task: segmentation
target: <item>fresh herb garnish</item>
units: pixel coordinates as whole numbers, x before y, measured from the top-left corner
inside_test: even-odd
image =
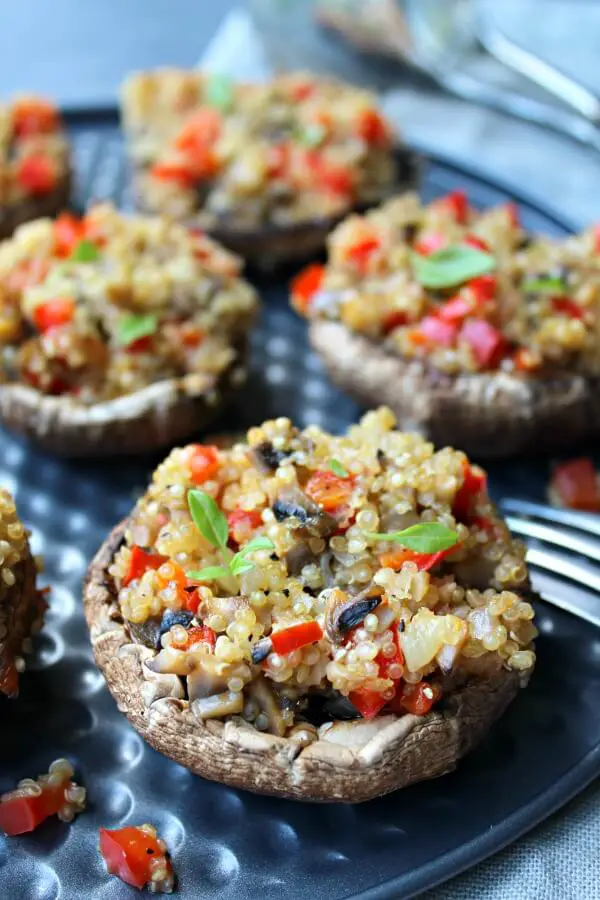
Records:
[[[342,478],[348,478],[348,472],[344,467],[339,460],[334,458],[329,460],[329,469],[336,475]]]
[[[415,252],[411,252],[411,261],[414,274],[418,282],[424,287],[430,289],[437,289],[455,287],[469,280],[488,273],[494,270],[496,266],[496,260],[491,254],[468,246],[461,246],[457,245],[444,248],[425,256]]]
[[[95,262],[100,256],[100,252],[97,246],[91,240],[84,239],[79,242],[70,255],[69,260],[76,262]]]
[[[122,346],[128,346],[141,338],[146,337],[155,333],[158,327],[158,317],[154,314],[132,314],[125,315],[117,322],[116,338],[118,343]]]
[[[565,286],[564,282],[561,278],[553,276],[538,276],[526,279],[522,282],[522,290],[527,293],[538,294],[562,294],[565,290]]]
[[[233,82],[231,78],[225,75],[217,73],[210,75],[206,84],[205,95],[208,104],[224,112],[228,112],[231,108],[233,104],[234,98]]]
[[[296,133],[297,139],[301,144],[311,149],[315,149],[321,145],[327,137],[328,131],[327,127],[323,124],[314,122],[300,127]]]
[[[252,539],[236,554],[232,554],[227,545],[229,536],[227,519],[212,497],[199,490],[191,490],[188,494],[188,506],[195,525],[206,540],[218,550],[224,564],[220,566],[211,566],[187,573],[190,578],[201,581],[209,581],[223,579],[231,583],[232,579],[250,570],[255,564],[246,558],[249,553],[260,550],[272,550],[274,546],[273,542],[265,536],[258,536]]]
[[[458,542],[458,535],[449,528],[439,523],[420,523],[400,531],[388,533],[368,533],[368,537],[373,540],[389,541],[398,543],[402,546],[419,553],[432,554],[451,548]]]

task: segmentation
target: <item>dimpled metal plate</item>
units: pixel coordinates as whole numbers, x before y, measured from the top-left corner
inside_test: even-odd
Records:
[[[53,819],[25,838],[0,839],[0,898],[15,900],[116,900],[133,896],[133,890],[106,874],[97,849],[97,829],[152,821],[172,851],[181,898],[348,898],[408,897],[450,876],[506,844],[580,790],[600,769],[600,665],[600,641],[592,628],[552,609],[540,609],[539,665],[528,691],[522,693],[482,746],[451,775],[366,804],[317,806],[261,797],[206,782],[148,748],[118,712],[93,661],[81,605],[81,583],[88,562],[112,525],[126,513],[145,485],[156,459],[129,462],[105,460],[102,464],[54,461],[2,432],[0,436],[0,483],[14,492],[22,518],[32,528],[34,549],[46,558],[44,582],[52,585],[52,605],[16,702],[0,702],[0,792],[11,788],[19,778],[42,772],[55,757],[69,756],[89,794],[88,810],[69,826]],[[327,383],[318,360],[307,350],[303,324],[287,310],[284,281],[263,279],[264,312],[254,340],[253,370],[245,398],[220,424],[231,432],[267,416],[290,415],[302,426],[312,421],[338,431],[357,417],[357,408]],[[119,136],[111,124],[96,123],[75,133],[79,199],[113,197],[126,204],[123,190],[126,182]],[[477,206],[505,201],[507,193],[483,180],[440,161],[427,163],[423,188],[427,199],[463,184]],[[541,496],[546,475],[545,466],[494,466],[491,485],[498,491]],[[522,216],[527,227],[557,233],[565,232],[559,221],[523,202]]]

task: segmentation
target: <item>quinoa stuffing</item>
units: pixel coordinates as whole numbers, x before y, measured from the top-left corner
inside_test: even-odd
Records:
[[[329,237],[329,258],[326,266],[311,266],[298,276],[292,286],[292,303],[306,317],[338,320],[349,329],[384,345],[387,350],[404,358],[424,360],[439,371],[452,375],[497,370],[527,375],[545,375],[564,368],[595,376],[600,372],[600,356],[597,337],[600,324],[600,233],[597,227],[567,239],[555,240],[526,234],[520,224],[517,208],[511,203],[480,213],[472,209],[464,192],[458,190],[424,207],[413,193],[395,199],[364,216],[350,215]]]
[[[41,214],[37,207],[51,196],[56,195],[56,213],[67,197],[70,162],[69,148],[63,129],[61,118],[55,106],[43,98],[32,96],[24,96],[9,104],[0,105],[0,237],[9,234],[14,225]]]
[[[145,208],[185,218],[198,213],[197,220],[206,227],[229,223],[237,230],[251,230],[267,223],[281,226],[343,214],[359,203],[378,202],[396,181],[392,130],[377,110],[375,97],[367,91],[304,73],[283,74],[264,84],[235,83],[223,76],[171,69],[132,74],[123,85],[122,116],[133,162],[139,173],[139,195]]]
[[[33,831],[49,817],[55,815],[63,822],[70,822],[85,808],[86,790],[73,781],[74,771],[70,762],[66,759],[57,759],[50,765],[48,773],[41,775],[36,779],[27,778],[22,780],[13,791],[0,795],[0,829],[9,837]]]
[[[44,218],[20,227],[12,239],[0,244],[0,379],[9,383],[22,382],[48,395],[67,395],[86,405],[123,396],[158,381],[193,373],[205,377],[208,387],[232,364],[245,342],[246,334],[254,319],[258,300],[252,288],[239,277],[240,264],[237,258],[200,233],[161,217],[125,216],[107,204],[93,207],[82,220],[65,212],[55,222]]]
[[[157,469],[148,490],[133,511],[109,571],[116,583],[119,607],[132,639],[153,649],[143,666],[149,683],[161,676],[170,678],[170,695],[188,701],[197,719],[235,719],[265,731],[309,743],[317,738],[316,725],[336,718],[371,717],[381,712],[425,714],[450,690],[470,678],[485,677],[504,668],[527,673],[535,663],[532,642],[536,634],[523,543],[513,540],[487,495],[485,474],[461,452],[447,448],[438,451],[417,435],[397,432],[392,412],[385,408],[368,413],[343,436],[331,436],[314,425],[301,432],[284,417],[249,430],[246,441],[228,449],[197,445],[175,449]]]

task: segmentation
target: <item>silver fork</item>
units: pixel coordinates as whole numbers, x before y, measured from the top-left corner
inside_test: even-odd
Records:
[[[500,504],[508,526],[514,534],[525,539],[528,545],[527,560],[531,572],[533,588],[548,602],[599,627],[600,621],[600,516],[596,514],[560,509],[519,499],[505,498]]]

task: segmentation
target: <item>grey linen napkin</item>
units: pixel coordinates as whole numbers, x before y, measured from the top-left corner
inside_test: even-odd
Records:
[[[386,111],[407,138],[488,172],[561,212],[566,219],[581,225],[600,218],[600,155],[565,138],[434,93],[428,93],[407,84],[395,88],[380,72],[351,61],[349,55],[318,36],[307,14],[307,4],[298,0],[255,0],[254,11],[260,32],[244,10],[236,10],[228,16],[201,61],[201,65],[237,77],[259,80],[267,77],[273,67],[304,67],[322,71],[331,70],[382,89]],[[600,783],[596,783],[575,801],[507,849],[450,882],[423,895],[423,900],[600,900]],[[566,70],[600,92],[600,72],[596,63],[600,33],[600,7],[587,0],[506,0],[501,4],[493,4],[493,14],[499,16],[508,33],[550,60],[559,59]],[[511,83],[504,73],[504,85]]]

